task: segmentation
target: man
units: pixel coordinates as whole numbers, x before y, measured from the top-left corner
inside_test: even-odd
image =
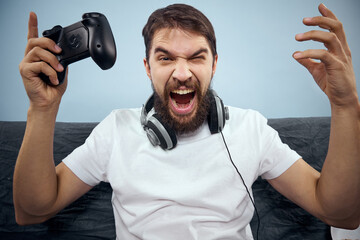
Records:
[[[323,5],[318,5],[321,16],[303,19],[304,25],[319,26],[330,31],[311,31],[295,36],[298,41],[314,40],[324,43],[328,50],[309,50],[294,53],[293,57],[308,69],[319,86],[329,98],[332,112],[331,133],[328,153],[321,174],[311,167],[298,155],[281,142],[276,132],[267,125],[265,119],[254,111],[229,107],[229,120],[217,131],[210,126],[213,105],[214,93],[210,91],[211,79],[215,73],[218,59],[215,36],[210,22],[202,13],[190,6],[178,4],[154,11],[143,30],[146,49],[145,68],[154,90],[154,95],[143,110],[137,109],[115,110],[95,128],[83,146],[78,148],[56,167],[54,166],[52,145],[55,121],[61,98],[66,88],[67,80],[57,87],[56,71],[65,71],[53,54],[62,52],[50,39],[38,38],[36,14],[30,13],[28,41],[24,58],[20,65],[20,71],[30,102],[26,131],[14,173],[14,200],[17,223],[22,224],[38,223],[48,219],[101,181],[109,181],[113,189],[113,202],[117,239],[252,239],[249,223],[254,210],[247,190],[259,175],[268,180],[274,188],[318,218],[331,225],[346,228],[357,228],[360,211],[359,200],[360,192],[360,108],[351,61],[351,56],[341,24],[332,12]],[[174,130],[176,136],[170,136],[171,151],[153,147],[147,138],[144,129],[153,116],[155,125],[161,121],[165,129]],[[41,72],[47,75],[55,86],[45,85],[38,76]],[[234,159],[234,166],[238,166],[242,175],[238,175],[229,158]],[[231,155],[228,155],[221,133],[226,141]],[[152,136],[153,143],[159,142]]]

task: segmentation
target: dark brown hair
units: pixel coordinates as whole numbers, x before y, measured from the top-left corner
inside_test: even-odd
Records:
[[[144,40],[146,51],[146,58],[149,62],[149,56],[153,38],[155,32],[163,28],[180,28],[187,31],[194,32],[198,33],[206,38],[208,42],[214,58],[215,60],[215,55],[217,55],[216,46],[216,39],[214,30],[212,24],[204,14],[195,8],[191,6],[184,4],[173,4],[155,11],[151,14],[146,24],[143,29],[142,33]]]

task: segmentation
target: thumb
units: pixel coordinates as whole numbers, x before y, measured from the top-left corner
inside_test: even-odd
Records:
[[[37,38],[38,36],[38,25],[37,16],[34,12],[30,12],[28,24],[28,32],[27,39],[29,40],[31,38]]]
[[[293,58],[307,69],[311,74],[313,73],[313,69],[315,68],[318,63],[313,60],[309,58],[303,58],[299,57],[299,53],[301,52],[296,52],[293,54]]]
[[[299,54],[296,54],[299,52],[295,52],[293,55],[293,56],[297,62],[298,62],[306,68],[310,73],[313,77],[315,81],[322,90],[325,91],[326,84],[323,80],[326,73],[324,71],[324,64],[317,62],[310,58],[301,58]]]

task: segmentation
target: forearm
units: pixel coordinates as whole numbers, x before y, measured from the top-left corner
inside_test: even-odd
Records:
[[[328,152],[321,174],[318,184],[317,195],[321,205],[329,220],[335,223],[339,220],[341,222],[350,221],[354,218],[359,219],[360,209],[360,120],[360,104],[358,99],[355,104],[342,108],[332,106],[332,110],[331,127]]]
[[[13,187],[15,209],[19,214],[19,211],[24,211],[28,214],[36,216],[44,214],[55,203],[57,192],[57,180],[53,158],[53,139],[54,131],[57,109],[49,111],[38,111],[30,106],[28,113],[27,125],[22,145],[20,149],[14,172],[14,189]]]

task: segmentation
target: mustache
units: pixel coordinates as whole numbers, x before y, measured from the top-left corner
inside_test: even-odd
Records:
[[[184,81],[174,80],[176,81],[170,81],[166,84],[165,89],[170,90],[172,90],[177,89],[181,87],[192,88],[196,88],[196,87],[200,88],[200,84],[199,81],[190,80]]]

